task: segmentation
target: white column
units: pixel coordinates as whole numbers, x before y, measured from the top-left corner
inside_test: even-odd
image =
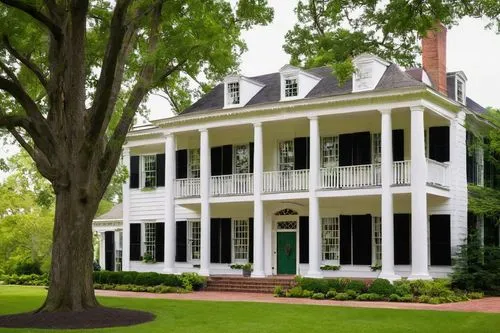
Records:
[[[176,232],[175,207],[174,189],[175,173],[175,153],[176,147],[174,134],[170,133],[165,136],[165,227],[164,231],[165,235],[164,242],[164,265],[163,272],[168,273],[174,273],[175,269]]]
[[[309,277],[318,278],[322,277],[322,273],[320,269],[321,257],[321,223],[319,207],[319,200],[317,196],[316,191],[319,187],[320,152],[320,139],[318,117],[314,116],[309,118],[310,122],[310,158],[309,181],[309,269],[306,276]]]
[[[262,197],[261,199],[263,176],[263,132],[261,123],[254,123],[254,164],[253,168],[254,190],[254,232],[253,239],[254,243],[253,250],[254,251],[253,258],[253,268],[252,277],[265,277],[264,268],[264,215]]]
[[[392,281],[401,278],[394,273],[394,242],[393,207],[393,198],[391,189],[393,174],[392,131],[391,109],[380,110],[381,114],[381,175],[382,193],[381,197],[382,249],[382,267],[379,277]]]
[[[105,232],[99,232],[99,264],[101,268],[101,270],[105,270]]]
[[[209,276],[210,256],[210,205],[209,201],[211,169],[210,157],[209,134],[207,129],[200,129],[200,188],[201,210],[201,238],[200,267],[199,274],[205,276]]]
[[[411,214],[411,241],[412,263],[410,279],[431,279],[428,270],[428,223],[426,186],[427,174],[427,163],[425,155],[424,132],[424,106],[411,107]]]
[[[130,271],[130,235],[129,214],[130,192],[130,175],[126,180],[122,187],[123,217],[123,233],[122,266],[122,271]],[[122,153],[122,163],[127,169],[130,174],[130,149],[125,147]]]

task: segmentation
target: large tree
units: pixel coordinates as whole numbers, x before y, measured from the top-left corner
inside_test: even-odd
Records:
[[[500,2],[496,0],[423,0],[417,1],[395,0],[300,0],[296,8],[298,23],[286,35],[284,49],[291,57],[292,64],[308,67],[331,65],[342,82],[354,71],[350,59],[364,52],[375,54],[406,67],[414,66],[416,57],[420,51],[418,40],[439,21],[446,25],[454,25],[463,17],[488,17],[488,27],[500,32]]]
[[[92,279],[92,219],[111,179],[120,158],[121,149],[136,113],[149,93],[165,88],[177,92],[173,87],[189,78],[205,81],[215,80],[237,67],[239,54],[246,48],[239,32],[256,24],[267,24],[274,14],[265,0],[241,0],[232,5],[224,0],[43,0],[0,0],[0,126],[16,139],[36,163],[37,169],[52,185],[55,195],[55,213],[52,258],[48,296],[39,311],[79,311],[99,306],[94,294]]]

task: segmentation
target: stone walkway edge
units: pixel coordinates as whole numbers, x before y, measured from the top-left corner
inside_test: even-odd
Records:
[[[500,313],[500,297],[486,297],[482,299],[455,303],[438,304],[438,305],[418,303],[375,302],[347,301],[318,300],[299,298],[278,298],[270,294],[230,292],[202,291],[184,294],[162,294],[138,292],[103,290],[96,290],[96,296],[135,298],[161,299],[180,300],[218,301],[239,302],[255,302],[285,304],[303,304],[329,306],[351,307],[362,308],[395,309],[430,310],[445,311],[475,312],[492,313]]]

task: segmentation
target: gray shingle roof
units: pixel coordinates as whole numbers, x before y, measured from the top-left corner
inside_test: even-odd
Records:
[[[111,210],[104,214],[97,217],[95,217],[94,221],[99,220],[122,220],[123,218],[123,208],[122,203],[112,206]]]
[[[315,87],[310,91],[306,97],[311,99],[316,98],[350,94],[352,90],[352,80],[347,80],[343,85],[339,85],[337,78],[333,75],[331,67],[325,66],[323,67],[313,68],[305,71],[320,78],[321,79]],[[280,72],[268,74],[249,78],[265,85],[245,106],[279,102],[281,97],[280,88]],[[386,71],[375,89],[376,90],[410,87],[423,86],[424,84],[401,70],[397,65],[391,64]],[[224,87],[222,82],[204,96],[181,113],[180,116],[200,112],[222,109],[224,106]]]

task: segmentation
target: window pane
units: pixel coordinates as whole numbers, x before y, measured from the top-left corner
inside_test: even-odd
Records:
[[[145,155],[144,157],[143,155],[144,165],[144,170],[143,174],[144,180],[144,187],[156,187],[156,155]]]
[[[153,261],[155,260],[156,248],[156,223],[145,223],[145,253],[143,254],[148,254],[152,257]]]
[[[188,149],[189,167],[189,173],[188,177],[191,178],[200,178],[200,150],[198,149],[190,149],[189,151]]]
[[[334,136],[332,137],[323,137],[321,147],[322,147],[321,151],[322,155],[321,160],[321,167],[326,168],[338,167],[339,151],[339,143],[338,136]]]
[[[286,140],[288,141],[283,141],[279,142],[279,170],[281,171],[292,170],[294,169],[294,144],[293,140]]]
[[[295,78],[288,78],[290,79],[285,79],[285,97],[289,97],[298,96],[298,88],[297,79]]]
[[[234,147],[235,165],[235,173],[237,174],[244,173],[248,173],[250,172],[249,167],[249,146],[247,145],[235,145]]]
[[[373,217],[373,229],[372,227],[373,233],[373,241],[374,263],[375,265],[379,265],[381,264],[382,252],[382,246],[381,241],[382,243],[381,226],[381,218],[379,217]]]
[[[239,82],[234,82],[232,83],[228,83],[227,86],[227,91],[228,95],[227,98],[228,104],[239,104],[240,102],[239,86]]]
[[[190,235],[189,239],[191,244],[191,259],[194,260],[199,260],[200,258],[200,243],[201,225],[199,220],[191,220],[189,221],[190,225]]]
[[[372,163],[376,164],[377,163],[381,163],[381,133],[373,133],[372,136]]]
[[[234,260],[248,260],[249,240],[249,223],[247,219],[234,219],[233,222],[233,244]]]
[[[331,261],[339,259],[339,217],[326,217],[322,219],[322,261]]]

